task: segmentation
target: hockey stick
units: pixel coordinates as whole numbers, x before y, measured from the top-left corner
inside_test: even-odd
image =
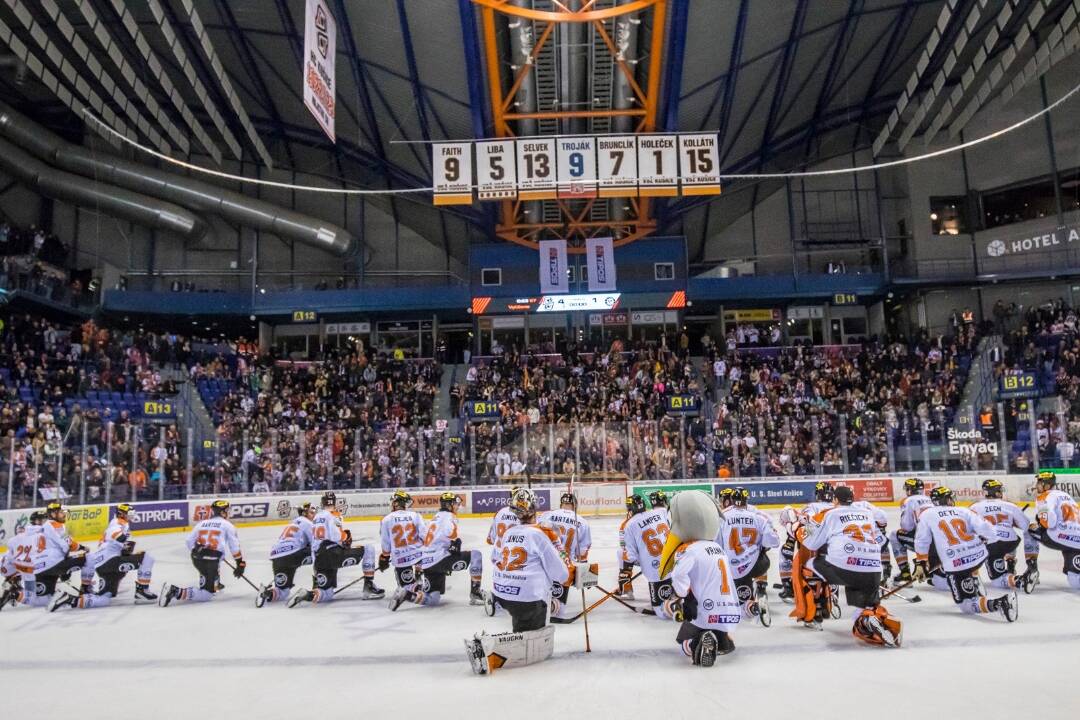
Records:
[[[614,596],[616,591],[605,591],[605,595],[581,612],[569,618],[558,618],[552,617],[550,621],[554,624],[569,624],[574,622],[593,610],[606,601]],[[631,582],[641,575],[641,570],[630,578]]]
[[[884,600],[913,585],[918,579],[913,577],[913,578],[881,595],[880,600]],[[928,578],[940,569],[940,565],[928,570],[927,577]]]
[[[587,614],[584,615],[584,629],[586,645],[586,653],[591,653],[591,646]],[[585,587],[581,586],[581,593],[583,609],[585,606]]]
[[[652,608],[639,608],[629,603],[625,600],[614,593],[611,593],[611,599],[613,599],[631,611],[638,614],[655,616],[657,614]],[[597,588],[601,591],[607,593],[608,591],[598,585]]]
[[[258,593],[262,593],[262,590],[249,580],[243,573],[240,577],[242,579]],[[226,566],[235,571],[236,567],[227,560],[223,558],[222,561]]]
[[[917,603],[923,601],[920,595],[907,596],[896,591],[895,596],[907,602],[912,603]]]

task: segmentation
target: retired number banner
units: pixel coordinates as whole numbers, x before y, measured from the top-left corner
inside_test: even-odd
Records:
[[[432,174],[434,186],[434,205],[472,204],[472,143],[464,142],[462,143],[436,143],[433,147],[433,159]]]
[[[721,193],[719,171],[719,163],[717,145],[718,139],[716,134],[686,134],[679,136],[680,152],[680,179],[683,195],[712,195]]]
[[[513,199],[517,197],[517,181],[515,149],[513,140],[496,140],[498,141],[476,142],[476,173],[477,195],[480,200]]]
[[[304,103],[332,142],[336,142],[335,125],[336,97],[335,92],[336,24],[325,0],[306,0],[306,7],[303,75]]]

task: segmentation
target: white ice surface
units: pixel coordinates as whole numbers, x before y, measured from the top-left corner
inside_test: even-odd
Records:
[[[509,617],[489,618],[467,602],[468,574],[452,575],[442,607],[406,606],[392,614],[381,601],[360,601],[352,589],[330,605],[287,609],[282,603],[255,609],[252,589],[226,574],[226,590],[211,603],[133,607],[131,578],[124,582],[119,600],[110,608],[79,611],[9,608],[0,613],[0,717],[185,719],[202,718],[483,718],[559,717],[709,718],[834,717],[838,714],[877,719],[894,717],[1075,718],[1080,709],[1075,683],[1080,669],[1080,594],[1067,589],[1058,552],[1042,551],[1042,583],[1031,597],[1020,594],[1020,620],[1010,625],[998,616],[964,617],[946,594],[921,585],[918,605],[892,598],[887,607],[904,621],[904,646],[898,650],[865,646],[851,637],[851,610],[819,632],[796,627],[771,588],[775,621],[768,630],[743,621],[734,637],[738,649],[711,669],[693,668],[675,643],[676,624],[633,614],[611,600],[590,614],[591,653],[585,654],[583,622],[556,627],[555,656],[543,664],[477,677],[470,672],[461,640],[482,629],[494,632],[509,630]],[[189,585],[196,577],[179,534],[139,537],[139,546],[155,555],[154,591],[165,581]],[[270,581],[268,550],[280,527],[240,529],[249,578],[257,583]],[[614,587],[617,517],[592,518],[594,545],[591,559],[601,563],[601,585]],[[486,548],[487,519],[462,519],[463,546]],[[358,542],[370,542],[377,536],[375,522],[349,523]],[[385,572],[375,582],[390,591],[394,578]],[[635,589],[639,606],[648,593],[640,578]],[[298,571],[298,584],[309,583],[310,568]],[[341,572],[342,584],[360,573],[352,568]],[[778,581],[775,551],[769,581]]]

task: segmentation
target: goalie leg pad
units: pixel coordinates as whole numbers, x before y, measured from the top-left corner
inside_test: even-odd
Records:
[[[478,633],[471,641],[467,640],[466,645],[474,671],[478,674],[488,674],[499,669],[523,666],[541,662],[551,657],[553,650],[554,627],[546,626],[539,629],[522,632],[501,633],[493,635]]]

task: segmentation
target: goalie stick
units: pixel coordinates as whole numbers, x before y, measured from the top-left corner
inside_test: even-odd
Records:
[[[557,618],[553,617],[549,620],[554,624],[569,624],[574,622],[584,616],[609,599],[615,596],[615,591],[605,591],[605,594],[598,600],[581,612],[569,618]],[[642,574],[640,571],[630,578],[631,582]]]

